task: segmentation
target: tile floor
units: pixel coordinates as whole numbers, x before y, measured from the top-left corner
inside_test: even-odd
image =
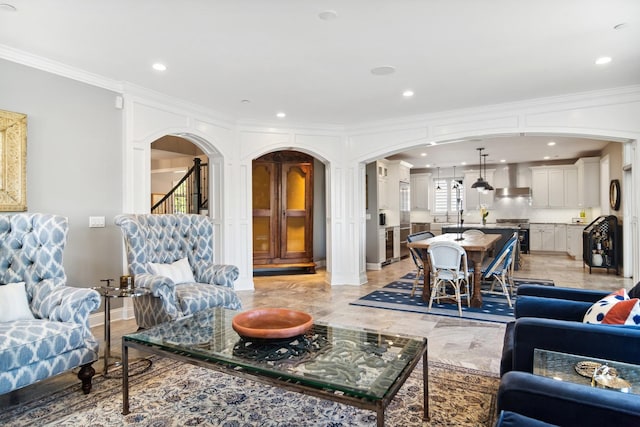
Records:
[[[429,359],[446,363],[498,373],[504,328],[504,324],[472,321],[448,317],[401,312],[348,305],[350,302],[414,270],[412,260],[406,259],[386,266],[381,271],[368,271],[368,283],[362,286],[346,285],[332,287],[325,283],[325,273],[322,269],[312,275],[293,275],[258,277],[254,279],[255,291],[239,291],[245,309],[260,307],[288,307],[310,312],[315,319],[340,325],[372,328],[385,331],[425,336],[429,339]],[[623,287],[629,290],[633,285],[632,280],[598,269],[589,274],[588,268],[582,268],[582,262],[572,260],[565,255],[538,255],[523,255],[524,266],[515,273],[515,277],[550,279],[555,281],[556,286],[578,287],[594,289],[615,290]],[[16,392],[0,396],[0,408],[26,401],[77,380],[73,374],[66,374],[31,387],[26,387]],[[117,353],[120,347],[120,336],[136,330],[135,320],[112,321],[112,352]],[[93,328],[94,335],[101,339],[103,335],[102,325]],[[97,370],[102,369],[102,361],[94,365]]]

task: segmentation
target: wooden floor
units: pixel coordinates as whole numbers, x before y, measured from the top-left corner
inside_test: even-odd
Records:
[[[293,308],[311,313],[315,319],[345,326],[365,327],[383,331],[426,336],[429,342],[429,359],[446,363],[498,373],[501,352],[504,324],[477,322],[454,318],[353,306],[349,303],[414,270],[412,260],[406,259],[386,266],[381,271],[367,271],[368,283],[360,286],[349,285],[331,286],[325,283],[326,272],[320,269],[314,274],[254,277],[255,291],[239,291],[244,310],[259,307],[280,307]],[[572,260],[565,255],[524,255],[522,268],[515,273],[516,277],[554,280],[556,286],[610,290],[633,287],[632,280],[595,268],[591,275],[581,262]],[[70,383],[79,382],[72,374],[66,374],[0,397],[0,408],[30,400],[39,395],[43,395]],[[121,335],[137,330],[135,319],[112,321],[112,353],[119,353]],[[96,337],[103,339],[103,326],[97,326],[92,329]],[[98,370],[102,370],[102,361],[93,365]]]

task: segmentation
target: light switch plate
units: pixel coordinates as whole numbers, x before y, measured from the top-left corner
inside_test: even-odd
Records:
[[[93,216],[89,217],[89,227],[92,228],[104,228],[105,226],[105,217],[103,216]]]

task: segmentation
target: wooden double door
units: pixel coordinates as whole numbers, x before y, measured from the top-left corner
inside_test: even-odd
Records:
[[[267,154],[253,161],[252,185],[253,221],[253,259],[255,272],[272,269],[302,269],[308,272],[315,272],[315,265],[313,258],[313,158],[303,153],[292,151],[280,151]]]

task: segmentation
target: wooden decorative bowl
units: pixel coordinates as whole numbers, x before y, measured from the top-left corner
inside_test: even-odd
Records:
[[[232,327],[239,335],[244,337],[265,339],[274,338],[287,338],[303,334],[313,326],[313,319],[311,315],[304,312],[281,308],[259,308],[237,314],[232,320]]]

